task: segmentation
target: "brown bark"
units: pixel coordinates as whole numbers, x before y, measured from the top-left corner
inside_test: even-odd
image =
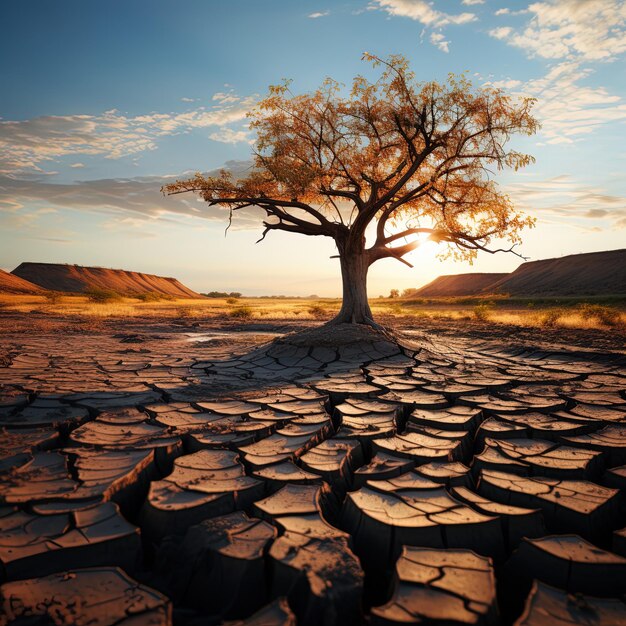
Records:
[[[338,244],[343,288],[343,297],[342,306],[338,314],[330,323],[335,324],[345,323],[358,324],[365,324],[377,328],[382,328],[374,320],[368,301],[367,292],[367,277],[370,261],[367,254],[362,245],[355,250],[353,246]]]

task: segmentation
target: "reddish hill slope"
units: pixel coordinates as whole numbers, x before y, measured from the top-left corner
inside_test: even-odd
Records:
[[[22,263],[11,274],[24,279],[46,289],[65,292],[83,293],[92,289],[103,289],[112,290],[120,294],[129,295],[145,293],[153,293],[181,298],[196,298],[203,297],[181,284],[177,279],[130,271],[72,265],[41,263]]]
[[[19,294],[39,294],[45,291],[38,286],[18,276],[0,269],[0,293]]]
[[[488,291],[494,293],[506,293],[517,296],[570,296],[626,294],[626,249],[580,254],[523,263],[513,272],[491,286]]]
[[[467,274],[449,275],[444,275],[437,278],[430,283],[418,289],[414,296],[419,297],[441,297],[470,296],[479,294],[486,291],[490,291],[489,287],[509,275],[501,273],[465,273]]]

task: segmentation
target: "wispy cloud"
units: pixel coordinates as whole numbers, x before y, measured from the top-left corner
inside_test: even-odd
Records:
[[[21,175],[31,172],[43,173],[43,167],[48,163],[69,155],[99,156],[114,159],[156,149],[159,138],[195,129],[215,128],[216,140],[221,141],[223,136],[231,144],[237,137],[242,141],[246,140],[240,128],[228,133],[231,124],[241,124],[250,108],[255,104],[255,96],[240,97],[231,92],[216,94],[213,98],[216,104],[210,107],[202,107],[180,113],[150,113],[145,115],[129,116],[113,109],[98,115],[87,115],[47,116],[17,121],[0,120],[0,174]]]
[[[609,193],[600,187],[582,182],[569,175],[561,175],[541,180],[528,180],[511,184],[505,188],[517,206],[546,220],[553,221],[562,221],[567,224],[581,224],[587,229],[598,229],[601,223],[605,227],[626,228],[626,197]]]
[[[373,5],[378,6],[384,10],[390,15],[409,18],[421,22],[423,25],[431,27],[442,27],[451,24],[462,24],[477,20],[475,14],[467,12],[452,14],[447,13],[437,10],[429,3],[424,0],[374,0]]]
[[[462,0],[462,4],[468,6],[481,5],[485,3],[485,0]]]
[[[316,19],[327,16],[331,13],[328,9],[324,11],[310,13],[307,17],[311,19]]]
[[[503,26],[504,27],[499,27],[492,29],[488,31],[491,36],[502,40],[507,38],[511,33],[513,29],[511,27]]]
[[[128,225],[147,224],[156,219],[169,220],[193,217],[201,220],[222,221],[227,219],[227,210],[217,207],[210,207],[194,195],[174,196],[164,196],[160,191],[161,186],[174,180],[175,176],[151,176],[120,179],[99,179],[63,184],[49,182],[48,178],[37,180],[23,180],[0,175],[0,214],[5,229],[18,231],[43,215],[59,209],[69,209],[100,214],[109,216],[108,229],[114,224]],[[237,228],[258,227],[261,213],[254,209],[238,212]],[[235,177],[246,175],[252,166],[252,161],[228,161],[225,166]]]
[[[430,36],[430,41],[441,50],[446,53],[450,52],[449,51],[449,41],[445,39],[445,36],[441,33],[433,32]]]
[[[523,50],[529,55],[552,59],[583,59],[587,61],[611,61],[626,50],[626,2],[622,0],[549,0],[530,4],[527,10],[531,20],[521,29],[509,28],[506,32],[502,29],[493,29],[489,34]],[[509,11],[498,10],[495,15],[513,14]]]
[[[535,111],[542,124],[541,136],[549,143],[572,143],[606,124],[626,121],[626,103],[620,96],[610,93],[605,87],[592,87],[584,84],[585,79],[593,73],[592,69],[582,67],[580,62],[562,62],[551,68],[544,77],[526,82],[520,87],[520,91],[538,99]]]
[[[421,23],[427,29],[440,29],[449,25],[465,24],[477,20],[476,14],[470,12],[454,13],[446,13],[434,8],[434,3],[423,0],[372,0],[369,8],[381,9],[393,16],[409,18]],[[440,32],[432,32],[428,40],[443,52],[449,53],[450,41]],[[484,0],[464,0],[463,4],[468,5],[481,4]]]

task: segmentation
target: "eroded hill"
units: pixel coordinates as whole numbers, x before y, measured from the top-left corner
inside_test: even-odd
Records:
[[[27,262],[19,265],[12,273],[13,277],[18,277],[45,289],[63,292],[84,293],[94,289],[102,289],[111,290],[125,295],[153,293],[180,298],[200,298],[199,294],[186,287],[176,279],[137,272],[96,267],[45,263],[33,263]]]
[[[456,275],[446,275],[440,276],[431,282],[417,290],[415,295],[419,297],[437,297],[460,296],[468,296],[477,295],[481,293],[490,286],[510,275],[505,273],[465,273]]]
[[[495,293],[507,293],[511,295],[554,296],[603,295],[626,294],[626,249],[571,255],[557,258],[534,261],[524,263],[512,273],[490,286],[489,291]]]
[[[17,294],[38,294],[43,292],[42,288],[14,274],[0,270],[0,293]]]
[[[447,297],[498,294],[507,294],[513,296],[595,296],[626,294],[626,249],[569,255],[564,257],[525,262],[518,267],[514,272],[506,274],[494,273],[471,273],[441,276],[416,291],[416,297]]]

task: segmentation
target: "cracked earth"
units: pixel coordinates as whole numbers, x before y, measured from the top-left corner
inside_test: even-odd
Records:
[[[316,346],[280,338],[281,333],[229,332],[212,332],[1,335],[0,347],[0,624],[117,625],[304,624],[517,624],[521,625],[626,624],[626,368],[623,354],[563,345],[539,348],[511,337],[480,338],[417,332],[400,335],[397,342],[374,333],[319,342]]]

